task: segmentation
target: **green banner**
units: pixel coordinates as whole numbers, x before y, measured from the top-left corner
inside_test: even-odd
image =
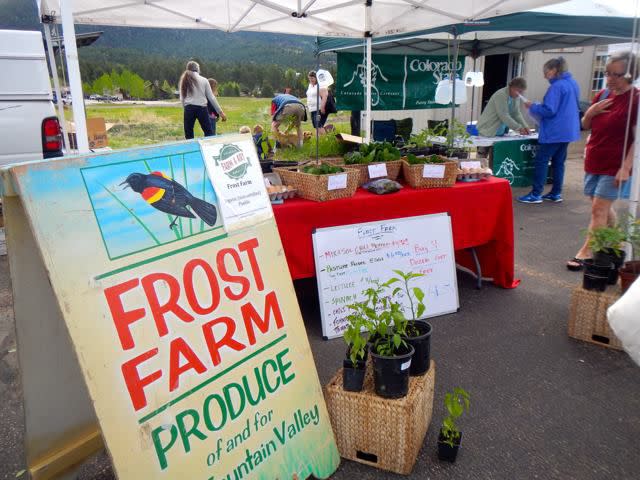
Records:
[[[434,101],[437,84],[447,75],[454,62],[449,62],[448,56],[403,55],[372,55],[372,110],[396,110],[446,108],[448,105],[438,104]],[[336,86],[337,109],[342,110],[365,110],[366,58],[360,53],[338,53],[338,64]],[[459,59],[456,64],[456,73],[462,78],[464,61]]]
[[[537,140],[515,140],[511,141],[503,141],[495,143],[493,147],[492,167],[495,177],[504,178],[508,180],[512,187],[522,187],[531,186],[532,182],[535,165],[535,158],[538,146]]]

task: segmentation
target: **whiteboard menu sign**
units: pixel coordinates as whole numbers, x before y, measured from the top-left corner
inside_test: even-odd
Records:
[[[392,270],[424,274],[411,282],[411,287],[418,287],[424,290],[426,311],[423,317],[430,317],[455,312],[459,307],[450,216],[443,213],[439,214],[403,218],[326,228],[316,230],[313,240],[321,313],[323,336],[330,339],[340,336],[347,326],[347,317],[350,312],[348,305],[365,299],[362,291],[378,282],[383,283],[396,274]],[[398,299],[403,304],[405,315],[410,316],[410,306],[407,298],[399,295]]]

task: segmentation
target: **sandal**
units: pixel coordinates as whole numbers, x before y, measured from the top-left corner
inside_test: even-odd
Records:
[[[584,262],[585,259],[575,257],[568,261],[567,260],[566,266],[568,270],[573,271],[578,271],[582,270]]]

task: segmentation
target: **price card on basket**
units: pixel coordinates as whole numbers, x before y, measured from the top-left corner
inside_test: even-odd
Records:
[[[331,175],[328,178],[328,187],[327,187],[329,191],[334,190],[345,189],[347,186],[347,173],[341,173],[343,174]]]
[[[444,178],[445,174],[445,165],[425,164],[423,168],[423,178]]]
[[[373,178],[386,177],[387,175],[387,171],[386,164],[382,163],[378,164],[368,166],[368,169],[369,177],[373,179]]]
[[[465,168],[470,168],[468,169],[475,168],[482,168],[481,162],[479,161],[463,161],[461,162],[460,163],[460,168],[464,169]]]

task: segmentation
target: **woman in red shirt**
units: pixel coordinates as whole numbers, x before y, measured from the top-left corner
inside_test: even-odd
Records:
[[[591,200],[591,218],[589,230],[616,223],[616,215],[612,205],[617,198],[629,198],[631,182],[630,176],[633,158],[634,134],[637,116],[639,91],[631,85],[637,76],[638,61],[631,52],[619,52],[611,55],[607,61],[605,74],[607,87],[596,95],[591,106],[585,113],[582,119],[582,125],[585,130],[591,129],[585,152],[585,169],[584,192]],[[574,258],[566,263],[569,270],[581,270],[583,260],[592,257],[587,238]]]

